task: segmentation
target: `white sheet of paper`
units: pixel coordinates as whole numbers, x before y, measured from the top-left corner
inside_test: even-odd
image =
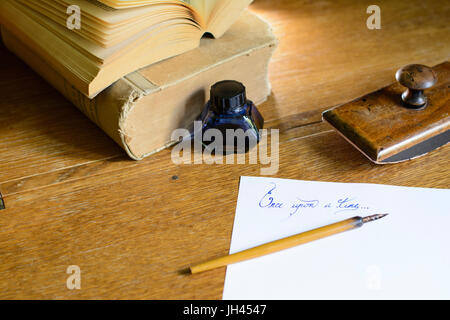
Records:
[[[356,216],[365,216],[382,213],[390,213],[387,217],[364,225],[363,227],[255,259],[228,266],[224,288],[223,299],[404,299],[450,299],[450,189],[412,188],[370,184],[330,183],[253,177],[241,177],[230,254],[272,241]]]

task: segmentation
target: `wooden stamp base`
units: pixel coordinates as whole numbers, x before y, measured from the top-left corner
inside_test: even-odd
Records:
[[[447,61],[433,68],[439,79],[434,87],[426,91],[428,99],[428,105],[421,109],[410,109],[405,106],[401,97],[406,88],[396,83],[349,103],[323,113],[323,119],[330,124],[346,139],[372,161],[379,164],[394,163],[414,159],[450,142],[450,62]]]

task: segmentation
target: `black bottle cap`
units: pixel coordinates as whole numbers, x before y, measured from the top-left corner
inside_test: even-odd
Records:
[[[237,81],[230,80],[226,80],[217,83],[212,86],[211,89],[210,99],[213,110],[220,114],[236,112],[240,110],[242,106],[246,103],[246,90],[245,86],[241,83]]]

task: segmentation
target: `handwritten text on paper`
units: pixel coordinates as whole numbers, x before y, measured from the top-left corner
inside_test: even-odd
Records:
[[[360,203],[357,199],[350,196],[345,196],[339,197],[334,201],[331,202],[318,199],[303,199],[300,194],[294,199],[287,201],[279,200],[279,195],[277,192],[277,183],[271,182],[267,192],[263,195],[258,204],[260,208],[263,208],[288,212],[289,216],[290,217],[294,215],[302,213],[303,211],[310,210],[317,208],[322,208],[329,209],[336,213],[349,211],[366,210],[370,209],[369,207]]]

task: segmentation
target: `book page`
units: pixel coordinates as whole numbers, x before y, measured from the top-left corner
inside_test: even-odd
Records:
[[[128,21],[132,22],[141,19],[143,19],[153,14],[160,14],[162,10],[172,10],[176,12],[181,10],[175,8],[180,6],[180,1],[152,1],[160,6],[131,7],[118,10],[110,7],[99,1],[93,0],[57,0],[56,3],[62,3],[61,9],[64,14],[66,9],[69,5],[76,5],[80,7],[82,12],[98,20],[102,23],[114,26],[114,25],[127,23]],[[40,2],[44,2],[49,6],[56,1],[48,0],[37,0]],[[171,7],[166,6],[164,9],[163,5],[171,5]]]
[[[181,0],[193,6],[201,15],[205,21],[209,21],[208,20],[212,12],[216,5],[216,3],[220,0]]]
[[[116,17],[120,13],[124,11],[129,11],[133,14],[136,14],[145,8],[148,9],[152,7],[149,5],[162,4],[177,4],[184,3],[190,7],[191,9],[195,11],[195,14],[201,17],[201,22],[205,24],[219,0],[151,0],[87,0],[94,4],[96,3],[98,8],[102,8],[106,6],[108,8],[121,9],[116,11]],[[102,15],[100,12],[95,15]]]
[[[100,2],[109,7],[117,9],[136,7],[144,6],[156,3],[167,2],[173,2],[175,1],[165,0],[94,0],[92,1]],[[183,0],[174,0],[177,1],[185,1]]]
[[[371,184],[335,183],[289,180],[272,178],[241,177],[240,186],[230,252],[234,253],[279,239],[357,216],[390,213],[387,217],[364,225],[360,228],[251,260],[228,266],[223,296],[224,299],[248,300],[293,299],[450,299],[450,252],[447,247],[450,242],[450,190],[402,187]]]
[[[216,37],[221,37],[226,31],[234,22],[238,18],[242,11],[246,9],[254,0],[219,0],[215,1],[215,5],[209,13],[207,20],[208,31]]]
[[[183,2],[196,8],[203,13],[207,12],[211,6],[214,7],[216,0],[171,0],[173,1],[167,0],[94,0],[92,1],[100,2],[112,8],[116,8],[117,9],[134,7],[145,6],[158,3],[179,2]]]

